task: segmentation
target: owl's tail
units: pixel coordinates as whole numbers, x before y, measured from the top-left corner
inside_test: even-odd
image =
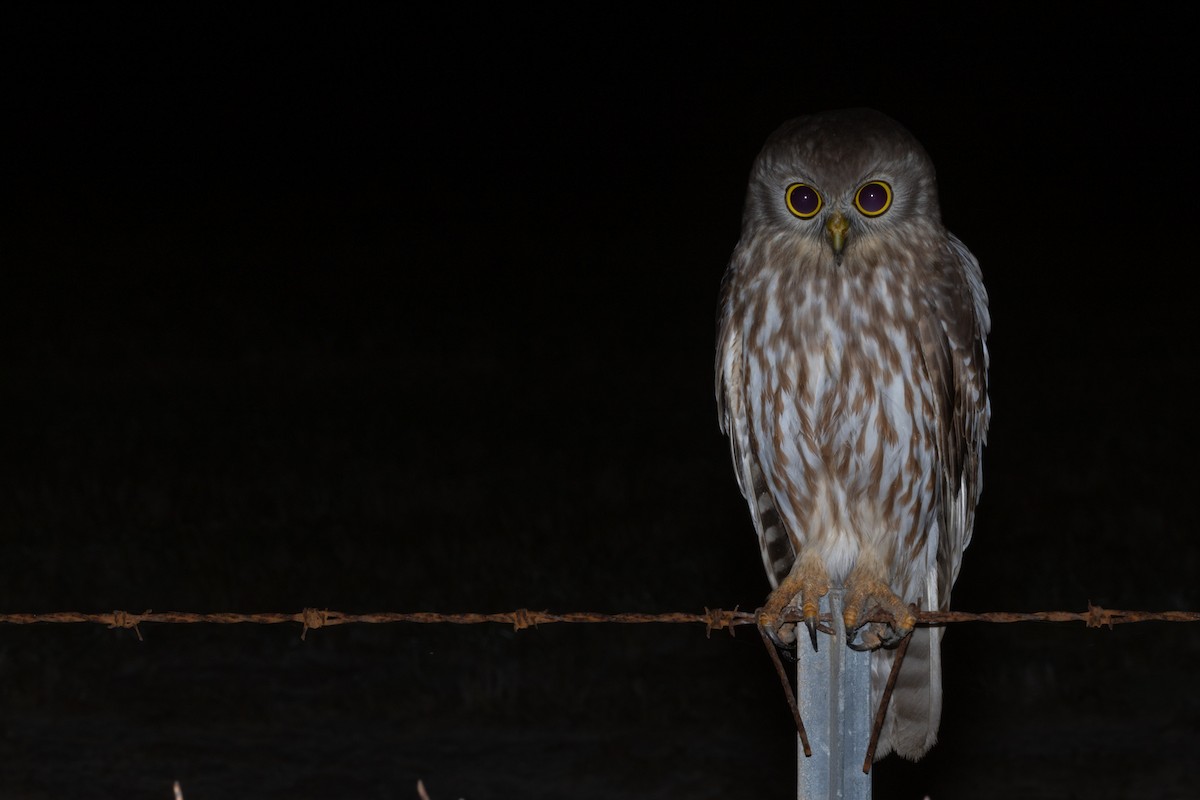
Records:
[[[911,760],[918,760],[935,744],[940,720],[942,700],[940,646],[943,628],[918,628],[913,631],[911,640],[900,670],[876,750],[876,761],[892,752]],[[893,664],[895,651],[881,649],[874,652],[872,658],[872,690],[873,706],[877,708]]]

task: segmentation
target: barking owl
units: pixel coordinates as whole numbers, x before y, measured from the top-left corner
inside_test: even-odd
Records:
[[[801,116],[772,133],[753,165],[746,198],[742,232],[723,280],[716,370],[721,429],[728,435],[740,489],[746,497],[772,591],[760,612],[760,622],[777,641],[792,641],[795,627],[781,624],[780,615],[795,601],[816,644],[819,599],[832,587],[844,588],[844,618],[851,647],[872,649],[872,686],[876,704],[889,674],[896,642],[912,633],[876,752],[879,759],[891,752],[916,760],[935,743],[941,708],[940,628],[917,628],[908,604],[944,611],[971,533],[981,485],[981,456],[990,414],[987,386],[989,311],[978,261],[942,224],[931,158],[908,131],[878,111],[848,110]],[[891,623],[861,621],[881,611]]]

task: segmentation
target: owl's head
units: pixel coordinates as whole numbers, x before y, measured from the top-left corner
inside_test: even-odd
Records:
[[[797,118],[785,123],[770,136],[756,160],[748,188],[743,235],[768,229],[773,234],[793,235],[809,247],[821,246],[835,262],[857,248],[887,240],[894,232],[915,226],[941,231],[934,167],[924,149],[907,130],[886,115],[865,108],[826,112]]]

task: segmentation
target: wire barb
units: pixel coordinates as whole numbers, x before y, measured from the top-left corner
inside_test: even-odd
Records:
[[[538,623],[533,614],[527,608],[521,608],[512,613],[512,622],[514,631],[519,631],[531,627],[536,627]],[[546,613],[544,610],[541,615]]]
[[[711,634],[713,630],[718,630],[727,629],[732,637],[735,635],[735,625],[738,624],[735,620],[739,614],[738,607],[736,605],[731,613],[719,608],[710,609],[705,606],[705,612],[706,638],[711,638]]]
[[[1088,605],[1088,618],[1086,622],[1087,627],[1092,628],[1098,628],[1106,625],[1111,631],[1113,625],[1112,612],[1106,610],[1093,604],[1089,600]]]
[[[110,629],[132,629],[140,642],[145,640],[138,626],[141,619],[152,612],[148,608],[143,615],[137,615],[121,610],[114,610],[110,616],[110,621],[107,626]]]
[[[304,642],[308,631],[318,629],[325,626],[328,622],[328,618],[329,614],[328,610],[320,610],[313,608],[306,608],[301,612],[300,617],[303,627],[300,638]]]

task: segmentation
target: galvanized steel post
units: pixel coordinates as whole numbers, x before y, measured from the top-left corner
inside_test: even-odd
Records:
[[[844,589],[834,587],[822,600],[822,612],[832,615],[833,636],[818,634],[818,650],[814,651],[802,622],[797,626],[797,700],[813,755],[807,758],[799,747],[798,796],[799,800],[868,800],[871,796],[871,776],[863,772],[863,760],[870,737],[873,715],[871,699],[871,653],[853,650],[847,646],[842,614]]]

